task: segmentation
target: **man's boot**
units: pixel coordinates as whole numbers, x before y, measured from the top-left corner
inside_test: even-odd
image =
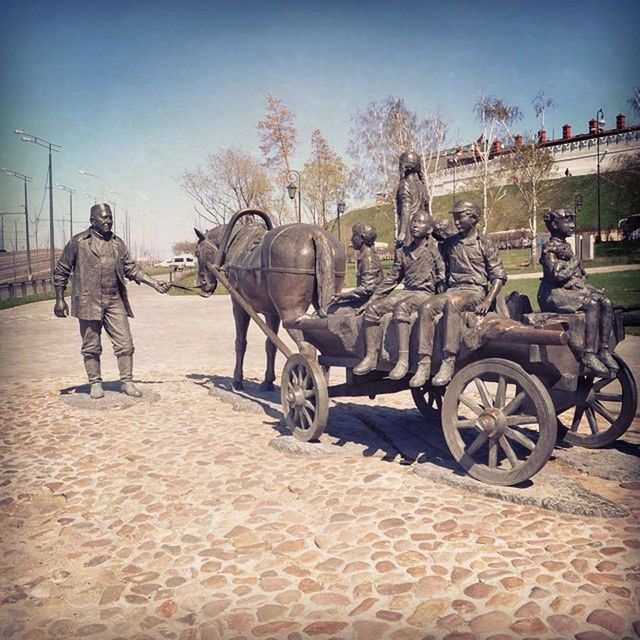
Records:
[[[432,386],[446,386],[450,381],[454,372],[456,355],[447,353],[442,362],[438,373],[432,378]]]
[[[616,376],[620,367],[610,352],[609,353],[608,347],[604,347],[599,350],[598,356],[599,360]]]
[[[104,397],[104,391],[102,385],[100,362],[99,357],[91,356],[84,356],[84,363],[90,385],[90,397],[93,399],[99,399]]]
[[[375,369],[377,365],[378,352],[381,336],[381,327],[376,323],[365,323],[365,340],[366,354],[362,361],[353,369],[353,373],[357,375],[363,375]]]
[[[419,363],[416,371],[409,383],[410,387],[417,388],[423,387],[430,378],[431,366],[431,360],[430,356],[424,356]]]
[[[130,355],[125,355],[123,356],[118,356],[117,361],[120,374],[122,391],[127,395],[133,397],[142,397],[142,393],[133,382],[132,379],[133,357]]]
[[[395,380],[399,380],[403,378],[407,375],[409,366],[409,349],[410,327],[409,322],[396,322],[397,326],[398,344],[398,359],[396,364],[389,374],[389,378]]]
[[[590,372],[596,376],[605,378],[610,377],[610,370],[600,358],[593,352],[585,352],[582,357],[581,360],[582,365]]]

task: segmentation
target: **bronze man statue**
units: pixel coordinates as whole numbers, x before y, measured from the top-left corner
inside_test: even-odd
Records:
[[[161,293],[167,293],[171,283],[159,281],[147,275],[142,268],[135,263],[122,239],[112,233],[113,217],[109,204],[94,204],[90,214],[90,228],[74,236],[65,247],[53,273],[53,279],[56,298],[54,312],[57,317],[66,317],[69,313],[69,308],[64,298],[64,293],[70,277],[72,286],[71,315],[79,319],[82,342],[81,350],[90,385],[90,396],[95,399],[104,397],[100,367],[101,345],[101,333],[103,326],[112,343],[117,360],[123,392],[132,397],[142,397],[142,392],[132,383],[132,369],[134,348],[129,325],[128,317],[133,317],[126,290],[125,278],[149,285]]]
[[[497,250],[492,242],[477,232],[476,226],[480,217],[480,207],[473,202],[457,201],[451,211],[458,233],[445,240],[441,245],[446,268],[447,292],[431,298],[417,311],[420,331],[419,352],[421,358],[418,368],[410,381],[411,387],[421,387],[429,379],[433,346],[435,317],[441,312],[445,339],[443,359],[440,369],[431,382],[435,386],[447,385],[453,374],[462,331],[462,312],[475,310],[477,314],[486,315],[508,277]]]
[[[397,230],[396,245],[401,246],[410,244],[412,240],[409,228],[411,218],[419,209],[430,213],[428,192],[423,178],[420,158],[418,154],[413,151],[401,153],[399,160],[399,168],[400,178],[397,189],[396,196]]]
[[[434,295],[444,283],[445,267],[436,243],[430,236],[434,221],[426,211],[419,210],[412,216],[410,230],[412,240],[411,244],[397,248],[391,272],[376,288],[368,303],[363,307],[366,354],[363,359],[352,371],[358,375],[364,375],[375,368],[381,339],[380,319],[388,312],[392,311],[392,323],[396,325],[398,340],[398,361],[388,376],[392,379],[401,379],[407,374],[409,363],[410,315]],[[402,281],[405,289],[399,294],[389,295]]]
[[[356,287],[351,290],[335,294],[331,299],[328,308],[328,312],[333,312],[342,307],[358,308],[368,300],[377,286],[383,278],[383,272],[378,255],[373,246],[377,236],[377,231],[374,225],[366,222],[361,222],[353,225],[351,243],[353,247],[358,253],[357,262]],[[320,315],[326,315],[326,310],[321,310]]]
[[[586,283],[587,275],[566,239],[575,233],[575,215],[571,210],[560,209],[545,213],[544,221],[552,237],[543,245],[540,260],[544,270],[538,293],[538,301],[542,311],[562,313],[585,312],[584,351],[581,358],[582,365],[596,376],[605,377],[616,374],[619,368],[617,363],[611,354],[609,346],[613,320],[613,305],[610,299],[600,290]]]

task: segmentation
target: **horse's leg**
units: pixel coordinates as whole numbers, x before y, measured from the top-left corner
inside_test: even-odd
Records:
[[[236,331],[235,346],[235,351],[236,357],[235,366],[232,383],[234,389],[239,390],[243,390],[243,363],[247,345],[246,337],[250,320],[250,316],[234,301],[232,305]]]
[[[264,379],[259,388],[263,391],[272,391],[274,387],[273,383],[275,379],[275,361],[277,350],[277,348],[273,342],[267,337],[265,345],[266,357],[266,367]],[[270,329],[277,335],[280,324],[280,316],[273,314],[265,314],[265,320]]]

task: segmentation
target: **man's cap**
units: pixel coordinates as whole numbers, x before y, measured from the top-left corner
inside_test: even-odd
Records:
[[[113,215],[109,203],[99,203],[92,206],[90,212],[90,216],[93,217],[101,211],[106,211],[109,215]]]
[[[455,202],[450,213],[461,213],[466,212],[475,213],[479,217],[481,213],[480,206],[473,202],[469,201],[460,200]]]

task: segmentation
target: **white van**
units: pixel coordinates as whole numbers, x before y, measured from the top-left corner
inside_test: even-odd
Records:
[[[168,266],[172,267],[175,271],[181,271],[185,269],[194,269],[196,266],[196,260],[194,256],[189,254],[183,254],[181,255],[175,256],[168,261]]]

